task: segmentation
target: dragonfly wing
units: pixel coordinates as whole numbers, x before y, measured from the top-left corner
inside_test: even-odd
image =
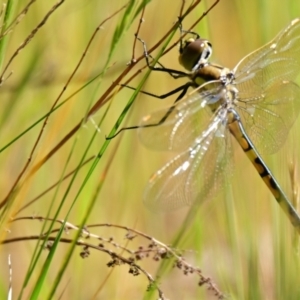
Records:
[[[188,150],[184,151],[169,162],[159,170],[151,177],[145,190],[144,199],[145,204],[151,211],[167,211],[174,210],[186,205],[191,205],[196,201],[200,201],[213,198],[224,185],[224,175],[229,176],[232,166],[232,156],[229,136],[227,130],[224,118],[217,115],[207,128]]]
[[[300,19],[294,19],[288,27],[281,32],[270,42],[266,45],[245,57],[236,67],[234,71],[235,74],[234,85],[238,91],[237,106],[247,133],[256,146],[260,153],[274,153],[282,146],[286,139],[290,129],[299,114],[300,106],[299,96],[300,96],[299,88],[296,84],[292,82],[300,71]]]
[[[294,80],[299,73],[300,69],[300,19],[294,19],[287,28],[282,31],[269,43],[248,55],[240,61],[233,71],[235,75],[235,81],[243,99],[252,98],[261,94],[266,89],[275,82],[287,81]]]
[[[212,116],[211,110],[205,106],[210,100],[211,102],[212,97],[217,98],[221,87],[220,86],[209,91],[201,91],[201,89],[184,98],[180,101],[175,103],[170,107],[157,111],[143,118],[138,131],[139,137],[143,144],[147,147],[156,150],[182,150],[187,148],[187,145],[191,145],[198,136],[200,136],[205,127]]]
[[[298,85],[290,81],[284,81],[267,89],[263,95],[255,100],[246,103],[242,109],[240,104],[238,110],[246,131],[250,138],[261,154],[267,153],[270,154],[277,152],[284,143],[293,124],[299,114],[300,108],[300,89]]]

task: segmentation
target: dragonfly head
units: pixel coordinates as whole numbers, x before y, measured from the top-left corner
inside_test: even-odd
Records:
[[[212,53],[212,46],[210,42],[208,40],[199,38],[195,39],[194,38],[190,38],[185,41],[182,45],[180,49],[180,53],[179,60],[180,64],[187,70],[193,72],[197,71],[200,68],[206,65],[208,60],[210,57]]]

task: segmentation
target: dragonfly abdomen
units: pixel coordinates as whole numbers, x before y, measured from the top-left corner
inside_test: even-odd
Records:
[[[281,192],[279,189],[279,187],[274,180],[272,174],[263,161],[257,151],[254,147],[252,143],[246,134],[239,119],[236,115],[238,113],[234,112],[230,117],[231,120],[229,122],[228,127],[231,133],[237,141],[253,165],[257,171],[276,199],[280,197]]]
[[[258,152],[247,135],[240,120],[238,113],[234,109],[228,110],[228,128],[230,132],[234,137],[237,141],[249,159],[252,163],[259,174],[271,192],[290,220],[293,225],[297,228],[298,232],[300,232],[300,228],[299,219],[298,215],[296,211],[289,201],[287,197],[278,184],[275,179],[271,172],[265,164],[261,158]]]

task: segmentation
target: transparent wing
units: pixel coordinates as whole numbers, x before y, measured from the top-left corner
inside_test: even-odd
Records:
[[[139,137],[142,142],[146,147],[157,150],[181,150],[185,149],[194,142],[195,139],[200,136],[205,127],[212,116],[211,109],[206,107],[206,103],[216,102],[220,97],[220,91],[223,87],[218,82],[217,86],[212,85],[212,89],[203,91],[199,90],[184,98],[170,107],[157,111],[143,118],[138,131]]]
[[[191,205],[196,201],[200,201],[213,198],[225,185],[224,175],[229,176],[232,172],[232,155],[230,143],[230,139],[224,118],[226,111],[217,115],[204,132],[196,140],[191,147],[174,158],[152,176],[149,181],[145,191],[144,198],[145,205],[150,209],[154,211],[167,211],[174,210],[186,205]]]
[[[300,70],[300,19],[296,19],[291,22],[289,26],[281,32],[269,43],[245,57],[234,69],[235,77],[234,84],[238,91],[238,105],[240,108],[239,112],[246,130],[250,138],[261,153],[273,153],[277,151],[285,141],[288,133],[299,113],[300,107],[299,94],[299,87],[293,82]]]
[[[233,70],[235,77],[235,81],[239,90],[243,92],[242,98],[250,98],[263,92],[268,86],[272,85],[274,81],[293,80],[299,72],[300,64],[300,19],[294,19],[287,28],[282,31],[270,42],[264,46],[244,57]]]
[[[298,85],[293,82],[288,81],[284,81],[267,89],[264,94],[250,102],[248,100],[242,108],[240,104],[238,109],[242,122],[249,137],[261,154],[268,153],[270,154],[278,151],[285,141],[289,131],[297,117],[300,109],[300,89]]]

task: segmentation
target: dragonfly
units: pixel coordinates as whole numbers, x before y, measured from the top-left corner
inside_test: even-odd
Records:
[[[212,46],[209,41],[192,32],[196,36],[181,43],[179,61],[188,72],[175,71],[170,69],[151,67],[153,69],[167,70],[175,78],[188,76],[189,82],[174,91],[183,91],[172,106],[152,113],[144,117],[138,127],[138,134],[143,144],[152,149],[163,151],[179,151],[177,155],[152,175],[145,189],[144,202],[151,210],[168,211],[203,201],[215,197],[226,184],[226,179],[233,169],[233,156],[231,136],[237,141],[295,228],[300,234],[300,219],[297,212],[263,160],[260,154],[272,154],[279,150],[286,140],[289,131],[298,116],[300,108],[300,87],[294,82],[300,70],[300,18],[294,20],[271,41],[243,58],[233,70],[211,63],[209,59],[212,53]],[[191,93],[184,95],[189,87],[195,87]],[[147,53],[144,45],[145,56],[147,60]]]

